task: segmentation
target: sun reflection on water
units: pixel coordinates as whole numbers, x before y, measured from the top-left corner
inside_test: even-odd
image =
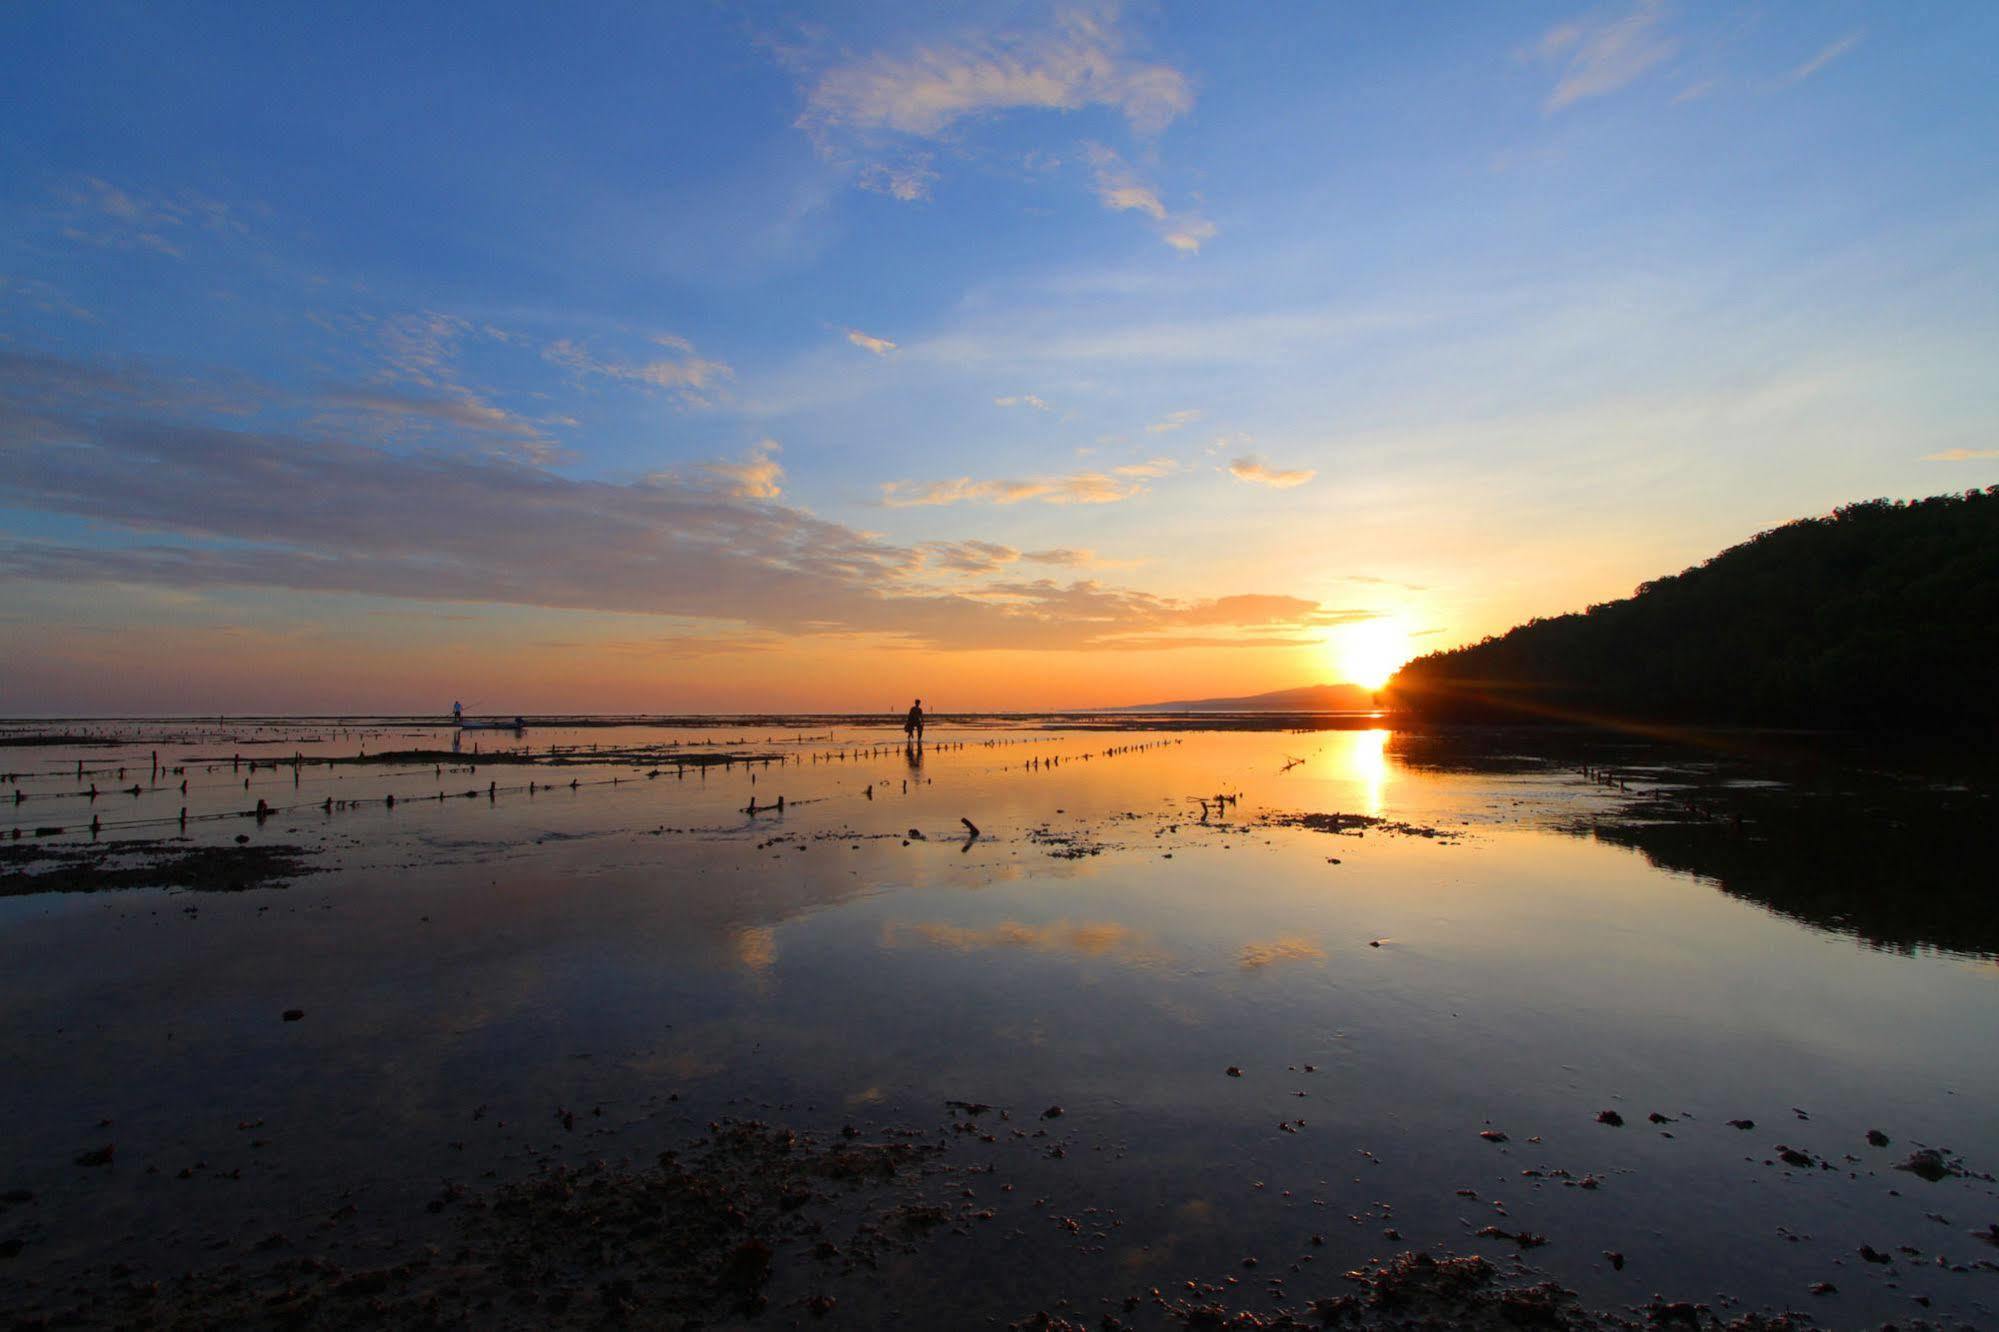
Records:
[[[1385,730],[1366,730],[1346,734],[1349,742],[1344,759],[1345,774],[1355,785],[1365,814],[1378,817],[1382,813],[1390,766],[1386,750],[1392,732]]]

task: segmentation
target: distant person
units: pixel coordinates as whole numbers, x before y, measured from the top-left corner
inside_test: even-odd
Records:
[[[920,699],[916,699],[908,712],[905,721],[905,733],[914,743],[921,743],[924,729],[924,716]]]
[[[455,700],[452,709],[454,725],[462,725],[463,721],[463,703]]]

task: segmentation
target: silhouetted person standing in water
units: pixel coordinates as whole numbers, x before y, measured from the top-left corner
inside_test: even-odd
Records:
[[[924,726],[924,716],[921,705],[921,700],[917,699],[907,714],[905,722],[905,731],[910,740],[921,744]]]

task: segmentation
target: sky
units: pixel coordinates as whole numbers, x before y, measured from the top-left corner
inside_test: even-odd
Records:
[[[1106,706],[1380,678],[1403,659],[1613,598],[1782,522],[1874,496],[1912,497],[1999,483],[1999,6],[1950,3],[941,4],[17,5],[0,8],[0,715],[405,712],[900,710],[919,695],[931,711]]]

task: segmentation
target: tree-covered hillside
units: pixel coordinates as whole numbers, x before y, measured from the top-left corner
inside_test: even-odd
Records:
[[[1436,720],[1625,718],[1777,725],[1954,730],[1999,724],[1999,485],[1983,490],[1906,502],[1877,500],[1846,505],[1829,516],[1796,520],[1726,550],[1696,567],[1642,585],[1633,597],[1518,626],[1501,637],[1412,660],[1391,681],[1387,691],[1397,708]]]

